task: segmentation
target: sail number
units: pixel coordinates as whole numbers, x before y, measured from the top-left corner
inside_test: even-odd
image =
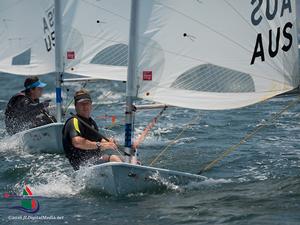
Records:
[[[51,51],[51,49],[55,47],[55,36],[54,19],[54,6],[53,6],[46,12],[46,16],[44,17],[43,18],[43,28],[45,37],[44,38],[46,50],[49,52]]]
[[[292,22],[288,22],[282,27],[278,27],[276,30],[270,29],[268,33],[268,39],[265,38],[263,33],[258,33],[257,36],[255,45],[251,61],[252,66],[256,60],[260,58],[262,62],[265,61],[265,52],[273,59],[278,53],[280,49],[285,52],[289,51],[291,49],[293,42],[293,37],[291,33],[293,26]],[[292,13],[291,0],[251,0],[251,5],[255,6],[252,12],[251,17],[251,21],[254,26],[259,26],[264,19],[269,21],[276,20],[276,16],[283,17],[287,13]],[[266,51],[263,42],[264,39],[268,40],[268,50]],[[263,9],[263,1],[265,1],[265,9]],[[285,43],[280,47],[280,43]],[[274,5],[271,8],[271,3]],[[279,40],[284,39],[281,41]]]

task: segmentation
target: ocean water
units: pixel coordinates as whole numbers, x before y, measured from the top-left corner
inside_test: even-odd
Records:
[[[86,191],[84,182],[73,177],[73,171],[63,154],[30,154],[25,152],[12,140],[6,135],[4,123],[4,110],[10,96],[22,88],[23,78],[3,74],[0,79],[1,88],[0,107],[0,204],[0,224],[153,224],[261,224],[296,225],[300,224],[300,105],[298,104],[284,112],[278,119],[272,122],[268,120],[290,103],[297,100],[300,96],[294,95],[276,97],[262,103],[236,110],[216,111],[203,111],[175,108],[167,109],[156,125],[149,133],[139,149],[141,162],[147,166],[163,148],[176,138],[186,124],[191,124],[168,150],[162,156],[153,166],[193,173],[197,173],[209,162],[215,159],[231,146],[237,144],[247,134],[262,124],[267,124],[264,128],[209,170],[202,174],[208,178],[204,181],[183,186],[177,186],[171,183],[166,183],[166,189],[150,193],[140,193],[119,197],[112,197],[99,192]],[[124,134],[122,125],[124,112],[125,84],[117,82],[102,81],[87,84],[86,88],[90,90],[94,100],[94,109],[93,116],[98,124],[107,135],[115,137],[121,144]],[[3,198],[4,193],[21,194],[25,182],[40,203],[40,209],[35,215],[8,208],[8,206],[20,204],[20,200]],[[136,113],[135,133],[139,134],[160,110],[147,110]],[[54,98],[54,78],[49,75],[41,79],[49,84],[45,89],[43,99]],[[79,89],[82,84],[72,84],[64,88],[65,105],[70,101],[75,90]],[[112,125],[111,116],[115,116],[117,122]],[[71,104],[70,110],[75,110]]]

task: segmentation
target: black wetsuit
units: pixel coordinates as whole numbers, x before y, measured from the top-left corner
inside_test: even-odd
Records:
[[[77,148],[72,145],[72,138],[77,137],[75,136],[80,136],[91,141],[97,141],[101,142],[101,137],[83,124],[75,117],[72,117],[67,120],[63,129],[63,143],[64,149],[66,156],[69,160],[71,165],[73,166],[74,170],[78,170],[80,166],[84,165],[89,162],[95,163],[97,160],[100,163],[104,163],[99,160],[102,155],[101,150],[84,150]],[[80,118],[98,131],[97,123],[91,118],[87,119],[76,115]],[[91,162],[95,159],[95,162]]]
[[[23,92],[20,92],[12,97],[9,101],[5,113],[5,120],[6,128],[7,132],[11,135],[24,130],[40,126],[51,123],[55,120],[54,116],[50,118],[44,114],[49,112],[45,108],[44,104],[39,102],[39,99],[33,100]]]

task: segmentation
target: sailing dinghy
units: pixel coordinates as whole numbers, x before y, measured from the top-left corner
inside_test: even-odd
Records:
[[[69,72],[73,74],[99,76],[110,79],[116,79],[114,74],[121,74],[125,71],[122,65],[112,65],[111,60],[102,60],[99,66],[91,63],[101,48],[103,55],[108,56],[107,51],[112,44],[128,43],[128,37],[122,38],[128,31],[128,25],[130,21],[129,58],[126,93],[125,146],[126,163],[107,163],[86,168],[85,178],[87,188],[96,189],[114,195],[120,195],[145,191],[160,186],[162,182],[155,182],[153,177],[157,176],[183,186],[192,181],[200,181],[205,178],[198,175],[132,164],[137,159],[137,151],[132,147],[134,126],[134,100],[139,98],[174,106],[204,110],[222,110],[238,108],[256,103],[296,88],[299,83],[298,55],[295,8],[295,0],[261,1],[221,0],[163,0],[159,1],[151,0],[144,1],[132,0],[130,20],[126,16],[121,16],[129,5],[129,1],[117,0],[90,1],[28,0],[24,1],[14,0],[2,0],[1,5],[1,40],[0,65],[1,71],[18,74],[43,74],[52,72],[56,74],[57,121],[61,121],[61,86],[63,72]],[[30,55],[30,61],[23,62],[18,56]],[[124,22],[116,30],[114,24]],[[23,23],[16,24],[16,18]],[[37,32],[35,27],[41,27]],[[42,19],[43,26],[39,25]],[[10,29],[11,33],[5,30]]]
[[[62,83],[70,81],[64,78],[64,73],[83,76],[89,79],[102,79],[122,81],[126,80],[128,39],[130,10],[130,0],[119,1],[115,0],[107,0],[98,2],[70,0],[66,1],[54,0],[28,0],[24,1],[14,0],[1,0],[0,5],[0,40],[0,72],[18,75],[37,75],[52,74],[56,79],[56,118],[58,122],[27,130],[17,134],[11,138],[18,141],[21,148],[32,153],[63,153],[61,133],[64,119],[62,113]]]
[[[206,177],[198,175],[183,172],[175,171],[159,168],[145,166],[135,165],[127,163],[115,163],[112,162],[90,167],[80,171],[77,175],[79,179],[84,179],[86,186],[89,190],[100,191],[106,194],[117,196],[122,196],[130,194],[146,192],[155,192],[163,190],[169,186],[181,186],[193,183],[198,183],[206,180]]]
[[[151,167],[129,164],[137,156],[137,152],[132,148],[134,108],[133,103],[136,98],[140,98],[169,105],[202,110],[222,110],[239,108],[259,102],[296,88],[299,84],[298,51],[297,41],[295,0],[287,1],[281,0],[275,1],[203,0],[199,1],[195,0],[150,0],[144,1],[132,0],[131,11],[131,23],[129,43],[129,60],[126,95],[125,130],[125,151],[132,156],[127,158],[127,163],[108,163],[87,168],[86,177],[88,188],[97,189],[109,194],[116,195],[143,192],[161,185],[151,179],[155,174],[163,180],[169,180],[178,185],[183,185],[192,181],[202,181],[204,177],[191,174]]]

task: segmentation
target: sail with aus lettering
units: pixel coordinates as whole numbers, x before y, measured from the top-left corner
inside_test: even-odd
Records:
[[[127,64],[128,40],[130,1],[107,0],[99,1],[86,0],[86,1],[69,0],[67,1],[60,1],[61,14],[61,21],[57,21],[61,24],[61,45],[62,56],[59,60],[63,65],[63,71],[68,73],[98,78],[114,80],[126,80]],[[58,34],[55,33],[55,17],[54,0],[28,0],[24,1],[16,0],[4,0],[0,2],[0,46],[1,50],[0,55],[0,71],[8,73],[23,75],[38,75],[56,72],[55,61],[55,39]],[[117,5],[121,7],[114,7]]]
[[[253,104],[297,87],[299,83],[298,70],[298,54],[296,37],[295,8],[295,1],[286,1],[282,0],[272,1],[210,0],[132,0],[129,46],[129,58],[126,94],[125,131],[125,150],[127,163],[98,165],[90,168],[91,172],[87,180],[90,186],[115,195],[134,193],[151,189],[158,185],[152,179],[155,173],[162,179],[173,182],[177,185],[185,185],[189,182],[201,182],[207,178],[198,175],[152,167],[128,164],[135,163],[138,155],[133,146],[134,114],[140,108],[132,106],[136,97],[175,106],[190,108],[216,110],[237,108]],[[106,176],[95,178],[99,171],[104,172]],[[109,183],[104,177],[113,177]]]
[[[296,88],[299,84],[298,50],[295,0],[287,1],[283,0],[273,1],[207,0],[190,0],[186,1],[176,0],[170,0],[160,1],[151,0],[147,1],[135,1],[137,9],[135,39],[137,43],[135,52],[136,64],[133,95],[153,101],[188,108],[215,110],[238,108],[261,101]]]
[[[132,105],[136,97],[181,107],[212,110],[230,109],[246,106],[266,99],[297,87],[299,83],[297,38],[295,11],[295,1],[291,0],[266,1],[258,0],[249,1],[233,0],[150,0],[144,1],[132,0],[129,48],[129,58],[126,94],[125,131],[125,152],[131,155],[130,160],[126,155],[127,162],[134,163],[138,155],[133,146],[134,114],[137,108]],[[90,170],[95,174],[102,167],[111,172],[116,178],[108,186],[103,179],[98,179],[93,186],[113,194],[126,194],[151,189],[155,184],[148,175],[156,171],[162,179],[172,181],[172,177],[176,177],[175,185],[184,185],[188,182],[205,180],[207,178],[194,174],[189,174],[171,170],[129,164],[107,165],[95,166]]]

